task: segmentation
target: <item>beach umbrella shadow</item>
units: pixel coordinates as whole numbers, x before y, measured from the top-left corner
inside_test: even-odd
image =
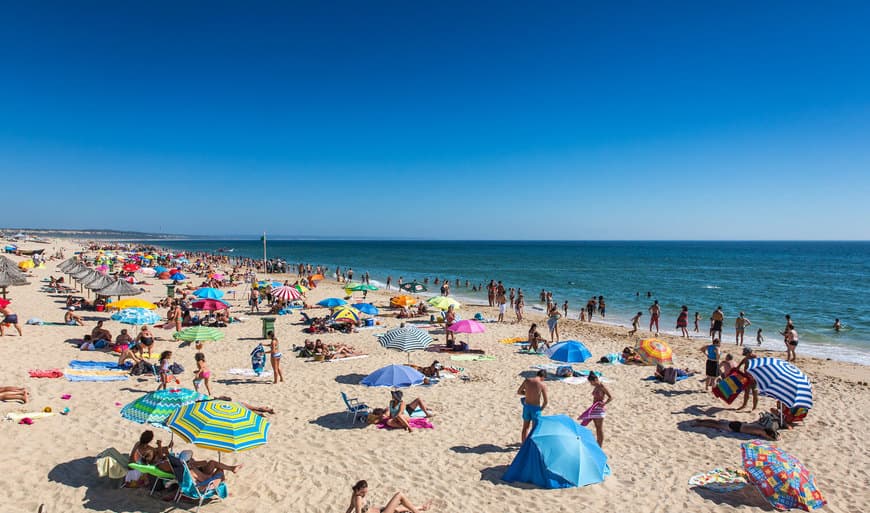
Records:
[[[123,489],[118,486],[119,481],[98,477],[95,463],[96,458],[91,456],[76,459],[58,464],[50,470],[47,477],[49,481],[58,483],[75,488],[86,488],[83,504],[85,508],[97,511],[133,512],[143,512],[154,513],[166,511],[166,503],[144,494],[132,493],[132,489]]]
[[[715,491],[699,486],[696,486],[691,489],[704,499],[712,502],[718,505],[728,505],[737,508],[742,508],[747,506],[754,507],[767,511],[776,511],[753,486],[747,486],[739,490],[724,493]]]
[[[335,381],[340,384],[349,385],[359,385],[361,380],[367,376],[365,374],[355,373],[350,373],[352,374],[339,375],[335,377]]]
[[[757,439],[757,436],[747,434],[728,431],[721,431],[716,429],[697,426],[692,425],[693,420],[686,420],[678,423],[677,428],[682,431],[703,435],[710,439],[714,439],[722,437],[744,440],[750,440]]]
[[[363,422],[353,422],[351,416],[348,416],[346,412],[342,411],[341,412],[329,413],[309,421],[310,424],[314,424],[327,429],[334,430],[346,430],[363,429],[369,425]]]
[[[450,448],[451,451],[462,454],[480,454],[478,455],[493,453],[502,453],[515,452],[518,448],[503,447],[492,444],[481,444],[473,447],[467,446],[454,446]]]
[[[667,397],[672,397],[690,395],[706,392],[699,390],[673,390],[661,389],[657,389],[652,391],[653,393]]]
[[[481,481],[488,481],[496,485],[514,487],[512,488],[529,489],[539,489],[535,484],[520,482],[507,482],[502,480],[502,477],[508,469],[510,465],[499,465],[482,469],[481,470]]]

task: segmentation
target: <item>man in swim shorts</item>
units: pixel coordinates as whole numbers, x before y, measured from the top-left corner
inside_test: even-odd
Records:
[[[523,423],[521,439],[524,442],[528,435],[534,421],[535,423],[548,403],[547,389],[544,383],[546,376],[546,371],[542,369],[538,371],[534,377],[525,379],[519,388],[516,394],[524,396],[521,402],[523,405],[523,414],[522,412]]]
[[[23,336],[21,328],[19,322],[17,314],[12,311],[10,306],[8,304],[7,306],[0,308],[0,316],[2,316],[2,320],[0,320],[0,336],[4,335],[3,325],[10,325],[14,326],[20,336]]]

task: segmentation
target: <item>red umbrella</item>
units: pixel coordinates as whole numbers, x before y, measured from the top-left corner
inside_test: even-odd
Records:
[[[134,263],[129,263],[127,264],[126,264],[122,267],[123,271],[128,272],[134,272],[140,269],[140,266]]]
[[[204,299],[192,303],[192,307],[197,310],[203,310],[212,311],[219,310],[228,309],[230,305],[221,300],[213,299]]]
[[[8,306],[8,305],[12,302],[8,300],[3,298],[0,298],[0,308],[4,308]]]

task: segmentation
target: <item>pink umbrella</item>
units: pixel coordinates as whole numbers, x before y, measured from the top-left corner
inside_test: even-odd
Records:
[[[106,274],[106,273],[108,270],[108,266],[104,264],[97,267],[96,270],[102,274]]]
[[[201,299],[203,300],[196,301],[192,303],[192,307],[197,310],[202,310],[213,311],[227,309],[231,306],[223,301],[215,299]]]
[[[210,275],[210,278],[220,281],[223,281],[224,277],[225,276],[221,273],[214,273]]]
[[[302,297],[300,292],[296,288],[287,286],[281,286],[276,288],[271,291],[271,295],[273,298],[280,299],[287,301],[298,299]]]
[[[453,332],[458,333],[482,333],[486,331],[484,325],[479,322],[474,320],[469,319],[465,320],[458,321],[451,325],[448,329]]]

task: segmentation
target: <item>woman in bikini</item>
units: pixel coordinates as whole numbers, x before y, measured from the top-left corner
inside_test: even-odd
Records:
[[[136,337],[137,344],[140,348],[140,353],[143,349],[147,349],[149,359],[151,356],[151,352],[154,342],[154,338],[153,334],[147,325],[143,325],[138,336]]]
[[[397,492],[383,507],[374,506],[367,497],[368,489],[368,485],[365,480],[361,480],[352,487],[352,493],[350,504],[345,513],[416,513],[428,510],[431,506],[431,501],[420,507],[415,507],[401,492]]]
[[[579,417],[583,426],[587,425],[590,421],[593,422],[596,430],[596,438],[599,446],[603,446],[604,437],[603,432],[603,423],[606,413],[606,405],[613,400],[609,391],[600,381],[597,375],[594,372],[589,374],[588,381],[594,387],[592,392],[593,404]]]
[[[204,384],[209,396],[213,396],[210,387],[210,377],[211,373],[206,363],[204,353],[199,352],[195,354],[195,359],[197,368],[194,372],[193,383],[196,392],[199,392],[199,385]]]
[[[274,378],[273,384],[277,384],[279,381],[283,382],[284,380],[280,365],[282,354],[279,349],[279,342],[273,331],[269,331],[267,334],[270,339],[270,348],[268,352],[270,353],[270,362],[273,370]]]

